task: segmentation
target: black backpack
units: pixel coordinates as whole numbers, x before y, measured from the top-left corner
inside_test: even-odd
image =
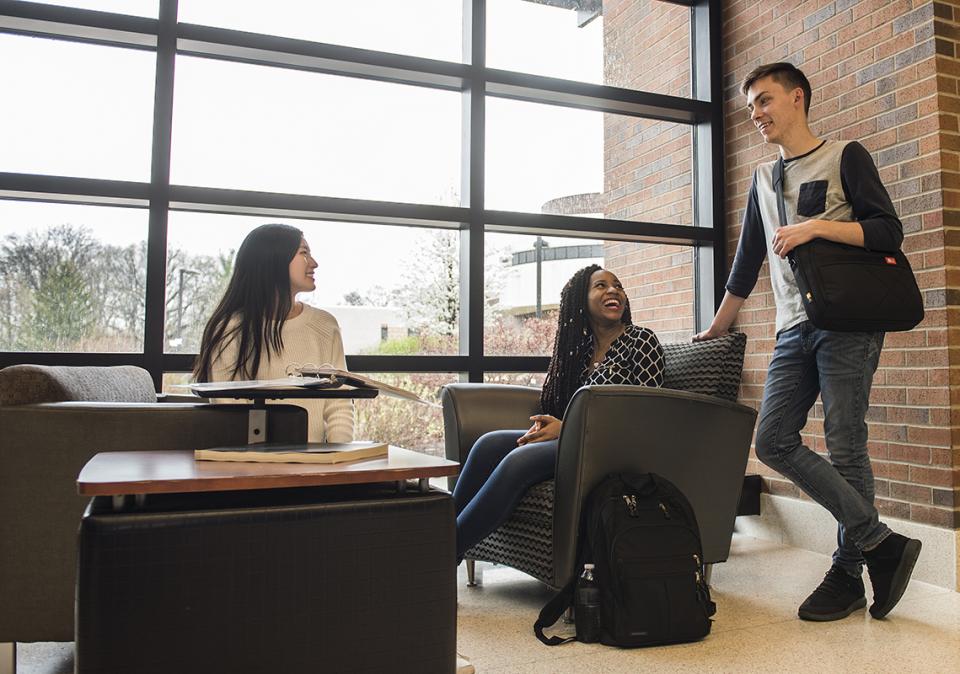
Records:
[[[579,538],[577,574],[586,562],[595,564],[594,574],[600,593],[600,641],[608,646],[633,647],[693,641],[703,638],[711,631],[711,617],[716,609],[702,575],[702,552],[698,527],[693,510],[682,492],[666,479],[654,474],[624,474],[610,474],[592,490],[585,503]],[[559,645],[575,638],[545,637],[543,629],[554,624],[572,602],[577,579],[576,575],[542,610],[535,625],[536,636],[546,645]]]

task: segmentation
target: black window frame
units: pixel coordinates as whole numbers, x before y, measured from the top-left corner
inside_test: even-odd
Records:
[[[146,183],[0,172],[0,199],[140,207],[149,209],[145,324],[143,353],[0,352],[0,367],[21,363],[57,365],[137,365],[149,371],[159,391],[164,372],[189,372],[195,355],[164,353],[164,311],[168,213],[172,210],[449,228],[461,230],[461,271],[460,354],[445,356],[347,355],[348,368],[360,372],[460,372],[468,382],[482,382],[485,372],[545,372],[548,356],[486,356],[483,340],[484,235],[488,231],[541,235],[582,236],[691,246],[694,250],[694,322],[698,331],[708,326],[723,294],[726,271],[724,200],[721,17],[720,3],[707,0],[660,0],[690,8],[691,99],[488,68],[485,62],[486,0],[464,0],[463,40],[464,64],[177,22],[178,0],[160,0],[157,19],[10,0],[0,0],[0,32],[153,51],[157,54],[150,182]],[[462,196],[468,206],[454,207],[171,185],[169,177],[175,60],[177,54],[283,67],[461,92],[463,101]],[[659,223],[487,210],[484,203],[485,104],[488,96],[557,105],[686,124],[692,126],[694,187],[693,227]]]

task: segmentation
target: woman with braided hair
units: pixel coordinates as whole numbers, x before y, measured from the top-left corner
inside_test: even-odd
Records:
[[[576,272],[563,288],[553,353],[540,397],[540,414],[531,416],[532,426],[527,430],[504,430],[487,433],[478,439],[469,453],[453,493],[457,514],[457,561],[461,561],[466,551],[500,526],[509,516],[528,488],[554,476],[558,440],[566,407],[576,390],[584,385],[615,384],[661,386],[663,381],[663,352],[656,335],[650,330],[632,324],[629,302],[620,282],[614,274],[595,264]]]

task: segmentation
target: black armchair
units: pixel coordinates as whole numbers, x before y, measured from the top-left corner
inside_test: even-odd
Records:
[[[592,386],[580,388],[567,407],[559,445],[555,479],[531,487],[509,520],[466,553],[469,582],[474,580],[473,560],[489,561],[514,567],[559,590],[575,573],[577,532],[582,504],[592,487],[609,473],[618,471],[655,472],[671,480],[684,492],[694,508],[701,531],[705,565],[724,561],[727,557],[757,411],[735,402],[741,375],[746,336],[733,334],[709,342],[665,344],[665,383],[663,389],[627,386]],[[446,385],[442,394],[447,458],[463,462],[476,439],[489,430],[527,427],[538,406],[539,390],[525,387],[479,384]]]

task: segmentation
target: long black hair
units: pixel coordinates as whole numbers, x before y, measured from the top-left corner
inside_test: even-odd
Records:
[[[194,370],[195,379],[200,382],[210,381],[213,363],[232,340],[236,340],[237,354],[235,362],[230,364],[232,379],[254,379],[262,357],[281,352],[283,346],[281,332],[284,323],[292,307],[289,265],[299,249],[303,236],[302,231],[293,226],[282,224],[264,224],[251,231],[243,241],[236,256],[233,272],[224,295],[214,311],[203,332],[200,351]]]
[[[587,304],[591,276],[604,268],[595,264],[577,270],[562,289],[557,327],[552,358],[549,364],[540,398],[540,413],[561,418],[571,397],[582,384],[581,375],[594,348]],[[630,305],[627,298],[620,321],[627,325],[632,324]]]

